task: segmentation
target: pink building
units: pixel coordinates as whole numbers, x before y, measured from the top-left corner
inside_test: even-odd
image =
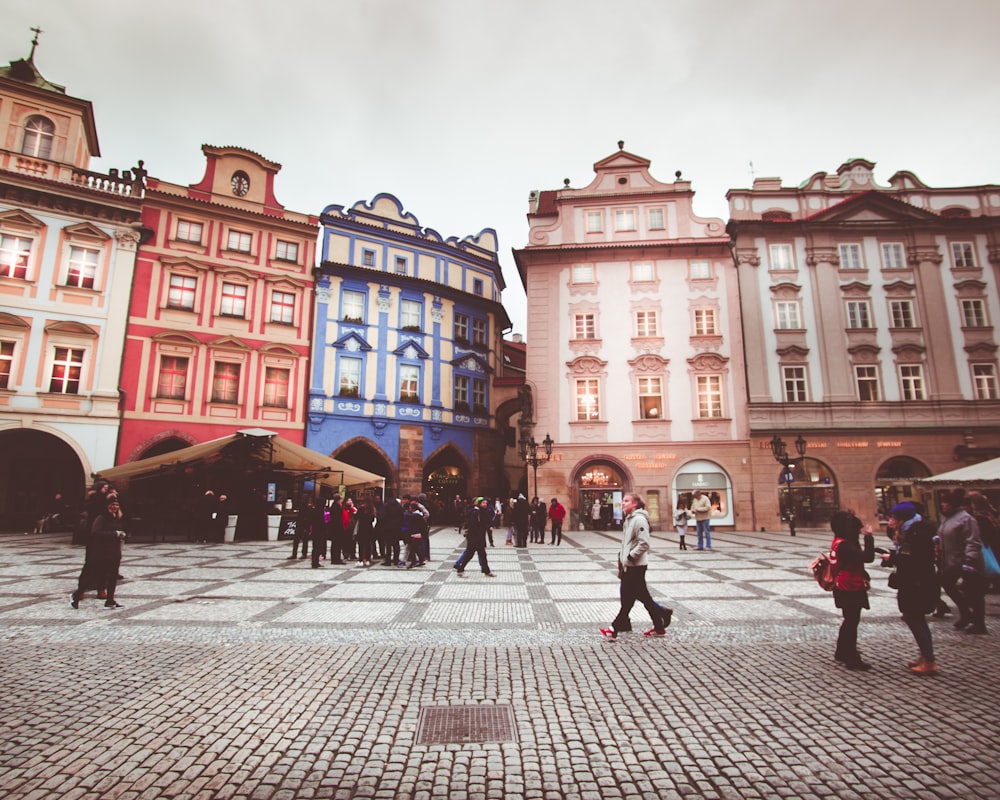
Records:
[[[597,500],[605,526],[619,514],[621,493],[633,491],[646,498],[652,521],[667,525],[675,499],[701,489],[713,498],[715,524],[730,526],[750,525],[751,512],[747,406],[737,278],[724,221],[694,214],[692,185],[678,174],[674,183],[663,183],[650,176],[650,161],[624,151],[620,141],[619,151],[594,164],[595,178],[585,187],[532,192],[529,201],[529,242],[514,254],[532,311],[528,318],[526,375],[534,400],[523,415],[522,426],[535,430],[537,440],[549,433],[556,442],[551,460],[538,469],[538,495],[560,497],[571,511],[573,524],[592,525],[591,510]]]

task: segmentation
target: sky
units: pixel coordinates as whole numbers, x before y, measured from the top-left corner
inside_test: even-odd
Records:
[[[0,63],[28,56],[33,26],[43,29],[34,62],[44,77],[94,105],[102,156],[90,165],[95,171],[130,167],[142,158],[151,176],[182,185],[203,177],[202,144],[244,147],[284,166],[276,179],[276,199],[292,211],[319,214],[327,205],[352,205],[388,191],[421,223],[450,239],[496,229],[512,333],[526,333],[527,304],[511,251],[527,244],[528,195],[532,190],[587,186],[595,163],[625,145],[625,150],[650,160],[653,178],[670,183],[678,169],[696,192],[694,210],[700,216],[728,218],[727,189],[749,187],[754,177],[779,177],[790,186],[859,156],[876,162],[875,181],[884,186],[897,170],[910,170],[929,186],[1000,184],[1000,63],[994,42],[1000,23],[998,0],[363,0],[0,0]]]

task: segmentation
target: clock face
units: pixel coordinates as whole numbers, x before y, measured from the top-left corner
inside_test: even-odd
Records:
[[[241,197],[246,195],[250,186],[249,178],[245,172],[241,171],[238,171],[233,174],[231,181],[232,190],[234,194]]]

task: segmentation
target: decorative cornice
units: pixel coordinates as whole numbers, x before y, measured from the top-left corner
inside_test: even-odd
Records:
[[[826,263],[839,267],[840,260],[837,248],[831,247],[812,247],[806,249],[806,261],[808,265],[814,267],[820,264]]]
[[[736,248],[734,249],[737,266],[748,265],[754,267],[760,267],[761,261],[757,248]]]
[[[935,264],[941,264],[944,259],[938,247],[930,245],[916,245],[907,248],[907,262],[912,266],[917,266],[922,263],[927,262]]]

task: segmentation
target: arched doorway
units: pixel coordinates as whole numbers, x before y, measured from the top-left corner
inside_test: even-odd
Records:
[[[782,521],[787,521],[790,504],[794,511],[796,523],[799,527],[823,527],[827,525],[833,512],[839,508],[839,495],[834,475],[826,464],[816,459],[804,457],[789,466],[793,476],[790,497],[787,484],[784,480],[784,467],[779,469],[776,476],[778,487],[780,512]]]
[[[60,494],[71,512],[79,511],[85,490],[86,476],[79,458],[71,446],[54,435],[39,430],[19,429],[0,432],[0,527],[9,530],[31,530],[35,522],[50,511],[56,494]]]
[[[711,461],[699,460],[685,463],[675,474],[673,492],[673,508],[677,508],[677,502],[683,500],[690,509],[694,491],[699,490],[710,498],[712,509],[712,525],[734,525],[734,513],[732,499],[732,484],[728,475],[721,466]]]
[[[570,509],[570,519],[572,527],[578,527],[582,523],[584,528],[594,530],[605,530],[620,526],[621,518],[621,502],[623,493],[629,488],[627,477],[615,464],[605,460],[594,460],[585,463],[578,469],[575,478],[576,506]]]
[[[455,497],[467,498],[470,493],[467,477],[470,471],[466,460],[458,450],[451,446],[446,446],[431,456],[424,466],[422,489],[427,498],[428,507],[432,514],[432,519],[457,523]]]
[[[921,494],[914,485],[915,480],[928,477],[932,474],[928,467],[916,459],[906,456],[898,456],[889,459],[880,466],[875,478],[875,490],[878,519],[884,522],[888,519],[888,511],[898,503],[906,501],[922,502]]]
[[[386,492],[392,492],[395,486],[394,477],[394,470],[391,462],[380,450],[365,439],[357,439],[347,443],[340,449],[330,455],[337,460],[382,476],[386,478]],[[382,500],[380,488],[367,488],[361,492],[352,493],[355,501],[366,498],[378,502]]]

